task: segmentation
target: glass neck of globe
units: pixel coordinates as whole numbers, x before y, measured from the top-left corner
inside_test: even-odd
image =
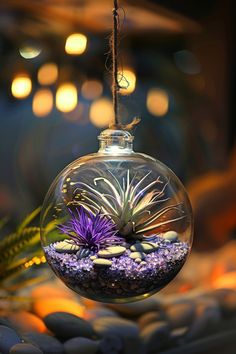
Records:
[[[114,154],[114,155],[119,154],[129,154],[133,152],[133,141],[134,137],[127,131],[121,130],[105,129],[98,137],[99,142],[100,140],[100,146],[98,151],[99,153]]]

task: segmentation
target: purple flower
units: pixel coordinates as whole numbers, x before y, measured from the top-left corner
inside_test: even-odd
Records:
[[[120,244],[123,243],[123,239],[117,236],[117,231],[113,222],[106,216],[101,214],[101,211],[95,215],[91,212],[87,211],[82,207],[74,209],[76,211],[69,210],[71,216],[70,220],[63,224],[58,225],[59,230],[64,234],[68,235],[74,242],[76,244],[80,246],[85,248],[89,248],[90,250],[97,251],[102,248],[116,244]]]

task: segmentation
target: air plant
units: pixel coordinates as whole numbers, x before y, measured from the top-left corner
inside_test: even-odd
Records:
[[[137,173],[130,180],[130,171],[128,170],[125,177],[122,178],[122,185],[118,180],[114,174],[108,170],[111,176],[112,180],[102,177],[94,178],[93,182],[94,186],[81,182],[73,183],[79,186],[74,190],[78,201],[75,203],[82,206],[92,214],[96,214],[100,210],[111,218],[117,226],[120,234],[123,236],[131,236],[137,238],[142,238],[144,234],[167,224],[183,219],[185,216],[180,204],[168,205],[154,212],[153,208],[158,204],[166,202],[171,199],[165,196],[165,190],[169,182],[164,183],[159,177],[149,183],[148,178],[152,172],[150,171],[138,181]],[[165,219],[166,214],[177,210],[178,216],[167,219]],[[97,188],[99,183],[102,183],[102,187],[105,192],[100,192],[101,188]],[[154,188],[158,185],[162,185],[160,189]]]
[[[110,246],[115,244],[119,244],[123,243],[123,239],[117,236],[117,230],[114,224],[111,219],[104,215],[99,211],[95,215],[91,212],[87,211],[82,207],[74,209],[74,211],[68,209],[71,217],[70,220],[63,224],[58,225],[59,230],[64,234],[70,237],[71,240],[77,245],[83,248],[86,248],[92,251],[97,251],[101,248],[105,248],[106,246]]]

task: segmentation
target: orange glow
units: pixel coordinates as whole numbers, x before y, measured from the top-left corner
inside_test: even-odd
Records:
[[[122,87],[119,92],[123,95],[128,95],[135,91],[136,85],[136,76],[133,70],[128,68],[127,69],[123,69],[121,73],[120,71],[119,78],[119,85]]]
[[[7,316],[10,321],[18,330],[18,327],[21,331],[26,332],[37,332],[42,333],[47,332],[47,329],[43,321],[35,315],[25,311],[19,311],[17,312],[11,313]]]
[[[186,293],[190,290],[192,289],[192,285],[190,284],[184,284],[182,285],[181,285],[179,289],[179,293]]]
[[[26,98],[30,93],[32,89],[32,83],[30,77],[26,74],[20,74],[15,77],[12,82],[11,89],[12,95],[17,98],[20,99]]]
[[[91,100],[95,99],[101,96],[103,91],[103,87],[101,82],[96,80],[87,80],[89,81],[85,81],[82,86],[81,91],[82,94],[86,99]]]
[[[56,93],[56,107],[62,112],[69,112],[73,110],[76,106],[78,102],[78,96],[77,89],[75,85],[71,83],[65,83],[61,85],[60,85]]]
[[[35,94],[33,98],[33,99],[32,107],[34,115],[38,117],[43,117],[47,115],[52,111],[53,107],[53,97],[52,92],[48,89],[39,89]]]
[[[55,284],[51,285],[45,284],[41,284],[43,285],[39,285],[32,290],[31,294],[32,298],[37,299],[42,299],[47,298],[45,299],[54,298],[66,298],[70,299],[73,298],[74,295],[71,290],[66,287],[62,285],[57,285]]]
[[[87,309],[96,309],[100,307],[102,307],[101,303],[96,302],[96,301],[85,298],[83,300],[83,304],[85,305]]]
[[[213,287],[216,289],[224,288],[227,289],[236,289],[236,271],[232,271],[232,272],[225,273],[225,274],[219,277],[214,281],[213,282]]]
[[[101,128],[108,126],[111,121],[112,121],[114,116],[113,105],[111,100],[107,98],[101,98],[93,102],[90,108],[90,120],[96,127]]]
[[[77,302],[70,299],[61,298],[57,297],[56,298],[50,297],[52,298],[47,299],[49,298],[40,299],[36,300],[34,304],[34,310],[37,315],[42,318],[43,318],[49,314],[55,312],[67,312],[78,316],[83,317],[84,313],[84,307]]]
[[[38,72],[38,80],[41,85],[50,85],[56,82],[58,77],[58,68],[56,64],[54,63],[47,63],[42,66],[41,67]]]
[[[147,98],[147,108],[150,113],[155,116],[163,116],[168,112],[169,106],[169,99],[168,95],[166,91],[158,88],[153,88],[148,91]]]
[[[72,34],[66,39],[65,50],[67,54],[74,55],[80,55],[84,53],[86,49],[87,45],[87,37],[84,35],[80,33],[75,33],[73,34]]]
[[[222,262],[223,263],[219,263],[215,264],[212,272],[210,277],[213,282],[226,273],[226,267],[224,263]]]

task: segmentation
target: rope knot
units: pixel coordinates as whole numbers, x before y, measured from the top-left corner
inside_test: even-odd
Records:
[[[113,15],[114,16],[118,16],[118,10],[115,8],[114,7],[112,11]]]
[[[126,124],[113,123],[113,122],[109,125],[109,129],[118,130],[132,131],[140,122],[142,120],[138,117],[135,117],[130,123]]]

